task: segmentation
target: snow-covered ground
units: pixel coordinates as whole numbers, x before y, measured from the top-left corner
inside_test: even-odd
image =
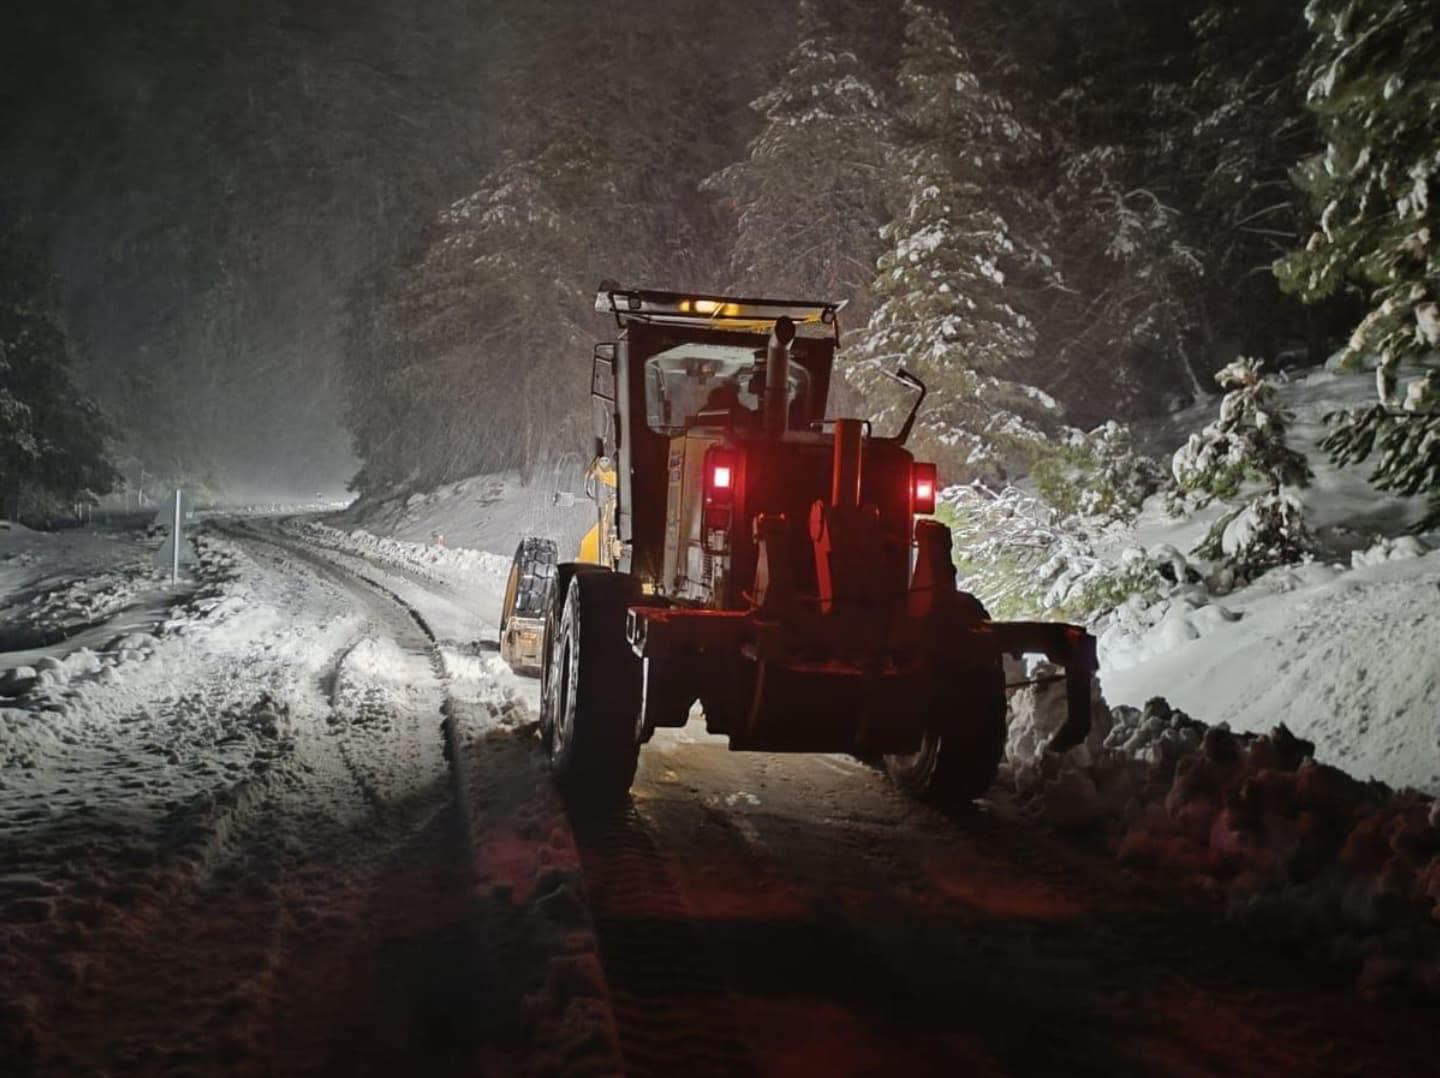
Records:
[[[425,1069],[405,1029],[450,1021],[450,1007],[507,1027],[477,1026],[485,1067],[500,1072],[580,1060],[600,1071],[616,1061],[615,1029],[574,837],[550,785],[534,729],[538,684],[514,677],[495,652],[496,623],[511,551],[524,533],[574,542],[589,521],[590,503],[556,506],[544,486],[485,477],[316,519],[217,518],[200,531],[198,566],[178,589],[152,567],[155,540],[139,534],[0,532],[0,622],[24,648],[0,656],[0,1048],[63,1073],[213,1068],[229,1061],[261,1074],[279,1058]],[[1101,829],[1126,860],[1195,870],[1257,931],[1290,917],[1296,940],[1378,984],[1431,996],[1438,945],[1425,919],[1440,894],[1440,821],[1430,800],[1362,784],[1305,760],[1311,749],[1360,778],[1438,789],[1440,553],[1396,534],[1416,510],[1318,462],[1310,506],[1330,553],[1224,594],[1188,583],[1154,605],[1126,605],[1104,625],[1104,691],[1111,706],[1164,696],[1209,727],[1160,707],[1099,708],[1093,742],[1062,759],[1037,754],[1040,703],[1017,697],[1009,768],[992,801],[992,812],[1074,830]],[[1188,549],[1206,520],[1167,520],[1153,506],[1117,544]],[[443,990],[439,1003],[417,987],[391,987],[371,956],[398,938]],[[1286,388],[1309,440],[1336,399],[1333,376],[1320,375]],[[869,771],[822,757],[811,772],[870,782]],[[370,1027],[349,1049],[314,1041],[355,1029],[354,1009]],[[683,754],[697,734],[681,730],[656,751]],[[183,995],[191,1004],[179,1019],[166,1002]]]
[[[1216,598],[1200,588],[1182,589],[1161,604],[1111,620],[1102,688],[1114,710],[1098,702],[1090,741],[1062,758],[1038,751],[1064,714],[1064,696],[1057,686],[1026,690],[1013,698],[1008,763],[990,800],[993,813],[1019,816],[1074,834],[1098,835],[1126,863],[1182,870],[1224,900],[1229,915],[1243,928],[1348,972],[1367,996],[1411,1001],[1440,999],[1440,939],[1429,913],[1440,899],[1440,815],[1430,800],[1363,783],[1308,759],[1332,762],[1354,776],[1432,789],[1440,784],[1436,738],[1440,688],[1436,641],[1440,634],[1440,553],[1428,553],[1414,539],[1376,539],[1372,527],[1394,528],[1413,519],[1414,506],[1380,500],[1356,477],[1319,467],[1317,513],[1328,527],[1352,527],[1357,538],[1350,556],[1272,572],[1250,586]],[[506,558],[377,536],[353,524],[384,528],[384,522],[352,511],[348,533],[312,523],[303,530],[314,540],[401,566],[416,566],[477,593],[499,587]],[[1147,542],[1193,544],[1205,523],[1149,518]],[[523,505],[508,511],[509,528],[474,533],[499,553],[510,549],[528,523]],[[430,528],[445,528],[446,505],[465,504],[453,487],[425,500]],[[662,740],[668,746],[705,738],[691,727]],[[1150,697],[1168,697],[1203,723],[1160,703],[1140,709]],[[496,497],[526,499],[522,487]],[[1334,406],[1320,393],[1313,410]]]
[[[1296,416],[1290,443],[1307,453],[1316,478],[1300,495],[1309,521],[1325,548],[1311,564],[1274,570],[1245,587],[1219,595],[1198,586],[1182,587],[1156,604],[1128,603],[1101,623],[1102,680],[1108,702],[1138,707],[1159,695],[1206,723],[1228,722],[1233,729],[1264,733],[1281,723],[1316,744],[1318,757],[1363,777],[1440,793],[1440,554],[1436,537],[1403,534],[1422,516],[1423,499],[1386,496],[1368,484],[1366,465],[1336,469],[1319,447],[1325,413],[1370,401],[1374,392],[1371,378],[1319,371],[1280,386],[1280,399]],[[1125,547],[1186,552],[1194,546],[1224,509],[1216,504],[1186,519],[1170,518],[1156,495],[1133,527],[1114,531],[1106,540],[1112,557]],[[1187,429],[1210,419],[1214,403],[1174,417],[1161,446],[1177,445]]]
[[[385,1073],[426,1066],[424,1045],[389,1043],[408,1023],[459,1020],[445,1009],[466,1008],[466,1021],[502,1047],[485,1069],[513,1070],[503,1052],[541,1061],[550,1050],[604,1059],[609,1018],[582,907],[576,912],[579,863],[533,736],[532,688],[476,643],[503,582],[499,559],[453,551],[396,565],[401,550],[318,533],[308,545],[259,520],[206,529],[197,542],[201,558],[183,589],[162,594],[161,617],[143,629],[104,624],[107,643],[92,649],[78,638],[53,642],[0,699],[0,1057],[46,1073],[273,1072],[278,1051],[292,1074],[346,1056]],[[80,594],[90,579],[148,563],[105,537],[11,532],[12,577]],[[377,931],[425,951],[427,974],[462,987],[439,1003],[413,988],[402,1005],[441,1008],[440,1018],[379,1011],[388,990],[364,964]],[[447,934],[483,942],[484,921],[508,924],[503,985],[491,984],[493,955],[444,942]],[[584,984],[591,989],[563,998],[547,996],[547,983]],[[485,1026],[498,1015],[515,1028],[503,1037]],[[354,1044],[307,1042],[316,1037],[349,1037]]]
[[[429,490],[356,504],[345,511],[325,518],[327,523],[342,530],[363,529],[385,537],[426,545],[444,545],[512,557],[519,539],[527,535],[553,538],[565,549],[576,548],[582,535],[594,522],[594,506],[581,492],[557,489],[556,483],[540,477],[526,485],[515,473],[477,476]]]
[[[6,695],[3,685],[16,679],[10,672],[56,656],[58,643],[69,641],[61,655],[86,645],[96,650],[120,632],[145,630],[159,621],[173,596],[167,578],[152,562],[160,541],[139,531],[77,529],[52,533],[38,533],[20,525],[0,521],[0,696]]]

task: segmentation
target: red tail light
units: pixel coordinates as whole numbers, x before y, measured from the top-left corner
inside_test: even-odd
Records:
[[[705,506],[729,506],[732,502],[737,479],[737,464],[735,454],[725,450],[712,449],[707,453],[705,461]]]
[[[708,554],[723,554],[729,553],[733,502],[738,479],[738,462],[736,454],[728,450],[713,448],[707,452],[704,462],[704,508],[702,524],[702,547]]]
[[[935,464],[915,463],[912,470],[912,483],[913,511],[918,514],[930,514],[935,511],[938,482],[937,470]]]

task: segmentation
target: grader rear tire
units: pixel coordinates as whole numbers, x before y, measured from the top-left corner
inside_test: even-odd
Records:
[[[621,802],[631,789],[638,756],[637,722],[641,704],[640,662],[624,638],[626,608],[641,597],[639,583],[629,575],[602,571],[581,571],[569,576],[566,595],[558,610],[542,692],[542,730],[557,785],[569,803],[602,808]]]
[[[982,796],[993,783],[1005,751],[1008,706],[1003,665],[992,668],[969,671],[936,704],[935,722],[914,754],[885,756],[886,770],[896,785],[922,801],[959,808]]]

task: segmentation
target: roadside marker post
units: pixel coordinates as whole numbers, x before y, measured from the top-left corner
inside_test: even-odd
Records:
[[[176,489],[173,506],[168,512],[163,507],[157,515],[154,526],[165,528],[168,532],[165,541],[154,556],[155,566],[162,571],[168,570],[172,586],[178,585],[181,566],[193,565],[197,560],[195,552],[183,535],[185,517],[193,511],[180,489]]]
[[[172,586],[178,583],[182,534],[182,491],[177,488],[175,492],[172,538],[172,551],[171,580]]]

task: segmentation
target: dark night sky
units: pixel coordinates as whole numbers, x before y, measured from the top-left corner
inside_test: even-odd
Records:
[[[296,0],[209,0],[20,2],[0,55],[0,114],[4,117],[0,205],[51,252],[85,381],[102,399],[146,464],[262,489],[301,490],[340,483],[353,468],[342,429],[337,364],[343,293],[357,271],[406,243],[415,224],[458,193],[490,156],[494,61],[504,30],[491,5],[452,0],[405,6],[377,0],[317,4]]]

